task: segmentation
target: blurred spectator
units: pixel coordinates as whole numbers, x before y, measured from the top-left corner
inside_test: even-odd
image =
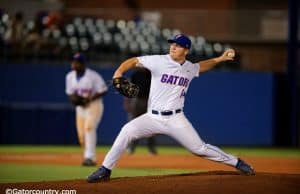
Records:
[[[125,98],[124,99],[124,108],[128,113],[128,119],[131,120],[147,112],[147,108],[148,98],[150,90],[151,78],[151,72],[148,70],[144,68],[138,68],[131,76],[131,81],[139,86],[140,90],[138,95],[137,98],[131,98],[133,99]],[[147,146],[150,153],[155,155],[157,152],[155,146],[155,139],[154,137],[150,137],[148,138],[147,139]],[[136,140],[131,143],[128,147],[127,151],[129,154],[133,154],[138,143],[138,140]]]
[[[22,12],[18,12],[11,18],[7,17],[8,19],[4,24],[4,26],[7,26],[6,30],[3,34],[3,49],[2,49],[8,56],[12,56],[13,59],[18,60],[20,59],[21,52],[22,50],[20,49],[22,45],[24,36],[23,26],[24,28],[23,18],[23,14]]]
[[[48,14],[44,16],[42,20],[44,26],[49,29],[59,29],[61,27],[62,21],[62,13],[58,11],[52,11],[48,13],[46,13]]]
[[[4,35],[5,31],[3,26],[0,22],[0,48],[1,48],[0,54],[2,57],[3,52],[2,54],[3,51],[4,45]],[[3,11],[0,7],[0,21],[2,20],[3,12]]]
[[[42,33],[45,28],[45,27],[43,23],[43,19],[46,15],[46,13],[45,12],[41,12],[36,15],[35,20],[32,26],[29,26],[29,30],[25,40],[25,49],[29,49],[35,52],[38,52],[41,48],[47,44],[47,39],[46,39],[42,37]]]
[[[4,39],[7,44],[12,45],[18,44],[22,41],[24,32],[23,31],[24,24],[23,23],[23,13],[18,11],[9,23],[8,28],[5,34]]]
[[[132,17],[133,21],[137,24],[142,21],[141,13],[140,8],[140,6],[137,0],[127,0],[125,1],[128,7],[131,11],[133,15]]]

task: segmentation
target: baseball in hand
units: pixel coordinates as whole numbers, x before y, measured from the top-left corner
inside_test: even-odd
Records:
[[[230,57],[234,57],[235,55],[236,54],[232,51],[228,52],[227,56]]]

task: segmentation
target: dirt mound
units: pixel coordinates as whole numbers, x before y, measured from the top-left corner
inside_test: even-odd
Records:
[[[152,194],[156,193],[175,194],[184,194],[182,193],[197,194],[226,193],[231,194],[235,193],[252,194],[264,193],[265,194],[279,194],[286,193],[293,194],[299,193],[300,187],[300,174],[259,173],[254,176],[247,176],[241,175],[236,172],[228,171],[212,171],[210,172],[200,173],[163,176],[133,177],[135,178],[116,178],[112,179],[108,182],[90,184],[83,180],[57,181],[24,183],[2,184],[0,186],[0,193],[5,193],[5,189],[19,189],[36,190],[53,189],[62,191],[67,189],[76,190],[76,194],[92,194],[96,193],[115,194],[124,194],[128,193],[133,194],[149,193]]]

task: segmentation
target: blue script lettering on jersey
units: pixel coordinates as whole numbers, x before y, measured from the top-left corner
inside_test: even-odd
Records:
[[[81,88],[79,89],[75,89],[75,92],[73,93],[77,93],[76,94],[81,96],[82,95],[90,94],[92,90],[90,89]]]
[[[175,85],[184,86],[182,87],[187,87],[189,83],[189,79],[186,79],[188,78],[173,75],[163,74],[161,78],[161,82],[164,83]]]

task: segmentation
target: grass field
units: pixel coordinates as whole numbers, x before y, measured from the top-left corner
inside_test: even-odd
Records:
[[[95,167],[83,167],[76,165],[48,164],[31,164],[9,163],[0,162],[0,181],[1,183],[41,181],[58,180],[85,179],[88,174],[95,170]],[[37,153],[35,154],[44,153],[58,153],[62,154],[67,153],[82,153],[81,149],[77,146],[29,146],[13,145],[15,146],[2,145],[0,148],[0,154],[28,154]],[[275,157],[279,157],[300,158],[300,149],[270,148],[227,148],[229,147],[223,149],[224,151],[236,155],[243,154],[244,156]],[[188,173],[193,172],[192,170],[168,169],[156,169],[122,168],[116,168],[113,172],[112,177],[125,177],[159,175]],[[158,154],[181,155],[191,154],[183,148],[179,147],[168,147],[162,146],[158,148]],[[136,154],[146,154],[148,153],[146,148],[140,145],[137,149]],[[97,148],[97,152],[102,153],[106,153],[110,147],[107,146],[102,146]]]
[[[241,147],[220,147],[224,151],[232,154],[237,155],[241,153],[244,155],[252,156],[271,157],[300,157],[300,149],[294,148],[277,148],[269,147],[271,148],[253,147],[249,148]],[[66,145],[59,146],[45,145],[47,146],[25,145],[0,145],[0,153],[21,153],[25,154],[28,153],[80,153],[83,151],[77,146],[64,146]],[[159,146],[158,149],[159,154],[167,154],[184,155],[190,153],[186,149],[182,147],[170,146]],[[110,146],[97,146],[97,152],[105,153],[109,150]],[[148,153],[147,149],[143,146],[138,146],[136,153],[139,154],[144,154]]]

